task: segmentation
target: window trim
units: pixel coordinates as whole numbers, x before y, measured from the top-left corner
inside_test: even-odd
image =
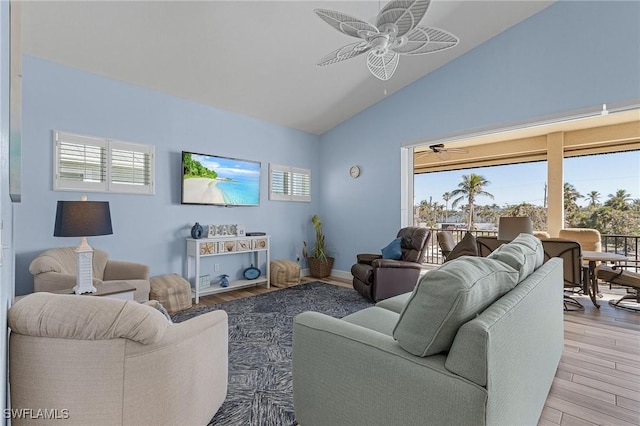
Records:
[[[155,149],[154,145],[149,145],[72,133],[54,130],[53,135],[54,150],[53,161],[53,191],[77,191],[134,194],[155,195]],[[69,143],[103,148],[105,152],[100,167],[104,180],[100,182],[89,182],[82,180],[60,179],[61,169],[61,147],[62,143]],[[112,182],[113,150],[125,150],[148,155],[148,184],[138,185]]]
[[[285,166],[269,163],[269,200],[278,201],[311,202],[311,170],[292,166]],[[275,192],[274,177],[274,172],[280,172],[286,175],[289,183],[285,188],[282,188],[283,192]],[[299,178],[308,180],[306,187],[308,194],[300,194],[296,193],[295,189],[299,182],[295,175],[302,176]],[[305,186],[302,182],[303,192]]]

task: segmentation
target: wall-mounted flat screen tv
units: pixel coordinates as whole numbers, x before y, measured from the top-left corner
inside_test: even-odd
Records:
[[[260,199],[260,184],[261,162],[239,159],[182,151],[182,195],[181,200],[182,204],[214,205],[231,206],[258,206]]]

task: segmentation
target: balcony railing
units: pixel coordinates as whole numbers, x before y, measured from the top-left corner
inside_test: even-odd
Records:
[[[620,264],[627,269],[640,272],[640,236],[620,235],[613,235],[601,234],[602,251],[615,253],[623,255],[629,259],[629,260]],[[431,228],[431,237],[425,258],[425,264],[440,264],[445,262],[437,242],[436,233],[440,230]],[[456,243],[462,240],[467,231],[458,229],[459,230],[450,230]],[[497,236],[497,231],[470,231],[475,237],[480,236]]]

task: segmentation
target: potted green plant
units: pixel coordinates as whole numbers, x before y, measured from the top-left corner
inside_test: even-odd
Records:
[[[323,278],[329,276],[334,262],[334,258],[329,256],[325,243],[325,237],[322,230],[322,224],[318,216],[319,215],[313,215],[311,220],[313,224],[316,236],[315,244],[312,250],[311,256],[308,256],[305,250],[305,255],[311,276],[317,278]]]

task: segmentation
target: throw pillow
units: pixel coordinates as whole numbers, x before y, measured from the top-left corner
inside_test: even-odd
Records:
[[[519,277],[518,282],[522,281],[536,269],[542,265],[544,254],[542,243],[540,240],[532,235],[522,233],[508,244],[504,244],[491,253],[488,258],[500,261],[510,266],[519,272]]]
[[[455,259],[462,256],[478,256],[477,245],[475,237],[468,231],[463,238],[453,249],[446,258],[445,262]]]
[[[449,262],[427,273],[419,282],[402,312],[393,332],[393,336],[405,350],[415,355],[423,357],[443,352],[449,350],[459,328],[480,313],[500,297],[516,286],[519,275],[517,271],[500,261],[479,257],[463,257],[454,262]]]
[[[166,309],[159,301],[155,300],[150,300],[148,301],[143,303],[143,304],[151,307],[156,309],[165,316],[165,317],[169,323],[169,324],[173,324],[172,320],[167,310]]]
[[[403,240],[400,238],[393,239],[394,240],[381,250],[383,258],[386,259],[398,260],[402,258],[401,241]]]

